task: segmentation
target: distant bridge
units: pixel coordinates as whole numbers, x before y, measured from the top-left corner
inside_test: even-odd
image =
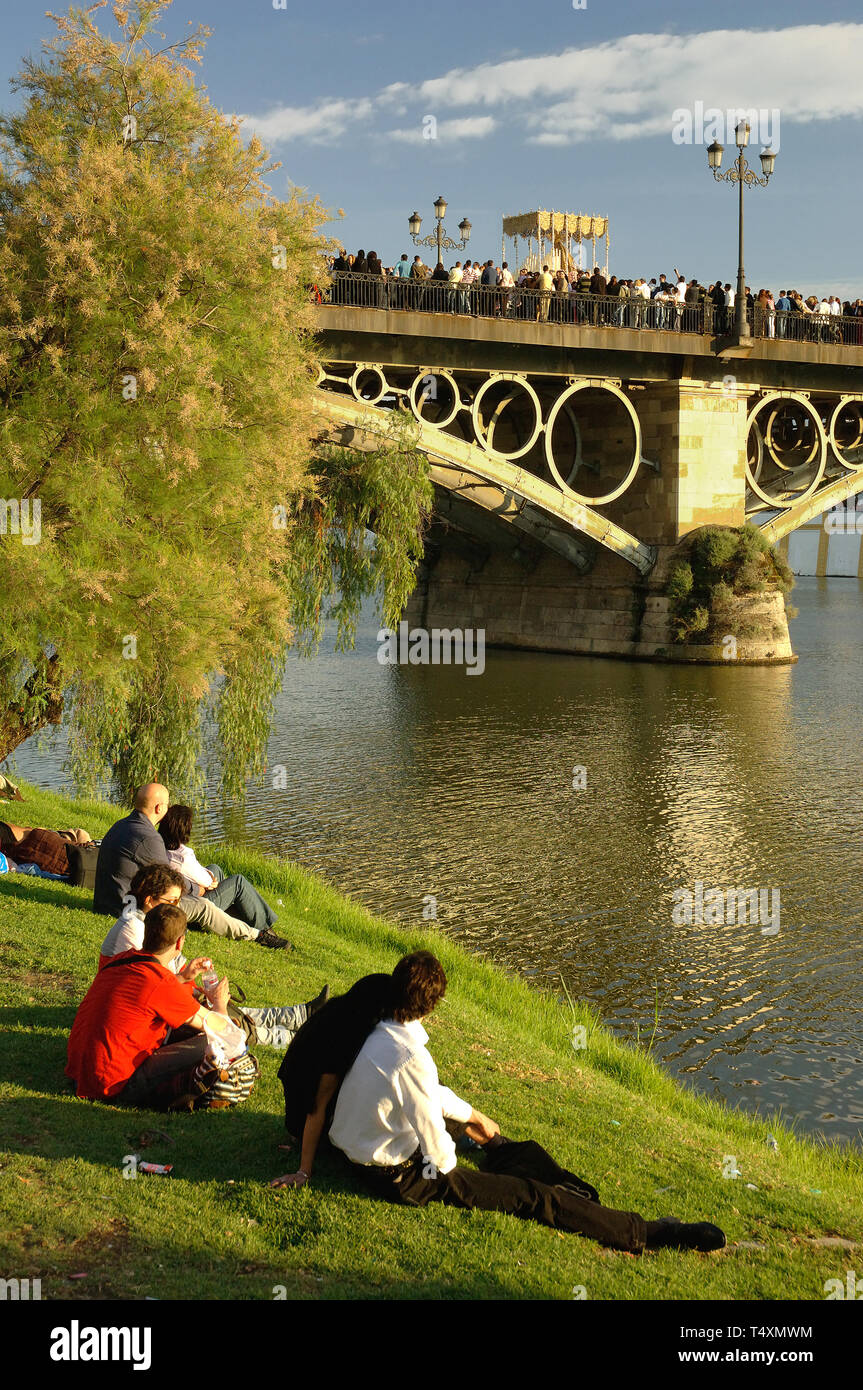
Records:
[[[757,336],[744,345],[714,334],[705,308],[668,305],[666,315],[627,322],[627,309],[601,301],[556,317],[538,293],[529,305],[493,290],[468,315],[443,285],[417,305],[406,285],[399,299],[375,307],[337,302],[318,307],[321,366],[317,398],[323,432],[345,441],[367,441],[387,431],[397,405],[411,413],[436,486],[436,519],[430,549],[432,567],[455,545],[475,576],[491,554],[513,553],[523,567],[540,546],[564,562],[575,576],[606,584],[597,556],[605,552],[628,569],[632,582],[659,585],[665,559],[687,534],[702,525],[738,526],[747,518],[762,526],[772,542],[863,488],[863,344],[844,340],[862,321],[845,319],[828,339],[817,324],[778,336]],[[612,566],[607,581],[613,588],[622,571]]]

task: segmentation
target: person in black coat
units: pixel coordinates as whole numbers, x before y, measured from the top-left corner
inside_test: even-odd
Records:
[[[270,1186],[303,1186],[309,1179],[320,1140],[329,1127],[340,1085],[370,1033],[392,1008],[392,976],[384,974],[371,974],[358,980],[346,994],[331,999],[299,1029],[283,1059],[278,1075],[284,1090],[286,1130],[301,1144],[300,1168],[295,1172],[285,1174],[273,1180]]]

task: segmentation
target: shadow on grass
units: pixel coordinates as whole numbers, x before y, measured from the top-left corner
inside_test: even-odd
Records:
[[[92,892],[74,886],[32,876],[4,875],[0,880],[0,900],[6,898],[22,900],[29,903],[40,903],[55,907],[63,907],[81,910],[94,917]],[[98,920],[107,922],[110,918],[99,915]]]

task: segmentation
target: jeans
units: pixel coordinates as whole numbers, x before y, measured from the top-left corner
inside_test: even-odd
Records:
[[[225,938],[255,940],[258,933],[243,921],[234,916],[230,916],[206,896],[199,896],[184,895],[178,904],[185,914],[190,926]]]
[[[121,1091],[109,1099],[116,1103],[144,1108],[165,1109],[174,1100],[190,1091],[195,1069],[204,1058],[207,1048],[207,1034],[184,1025],[168,1034],[166,1041],[139,1066]]]
[[[18,873],[37,877],[54,881],[70,882],[69,875],[57,874],[44,870],[36,863],[29,863],[18,864],[17,869]]]
[[[276,1006],[253,1008],[244,1005],[241,1012],[250,1019],[254,1027],[256,1040],[259,1044],[282,1048],[288,1048],[295,1034],[308,1017],[308,1010],[305,1003],[292,1006]]]
[[[208,870],[219,879],[217,886],[206,891],[204,896],[209,902],[229,916],[247,924],[256,932],[272,926],[276,920],[275,914],[243,875],[233,875],[225,877],[219,865],[207,865]]]
[[[351,1165],[379,1196],[403,1205],[422,1207],[434,1200],[465,1209],[499,1211],[535,1221],[555,1229],[588,1236],[609,1247],[634,1252],[643,1250],[647,1233],[645,1220],[638,1214],[602,1207],[592,1187],[563,1168],[535,1141],[514,1142],[501,1138],[492,1141],[483,1150],[483,1172],[458,1165],[445,1175],[423,1177],[426,1161],[418,1149],[407,1168],[390,1174],[384,1166]],[[465,1128],[448,1121],[447,1128],[453,1136]]]

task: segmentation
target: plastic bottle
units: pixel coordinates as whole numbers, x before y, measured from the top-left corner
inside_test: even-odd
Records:
[[[207,962],[208,968],[203,971],[201,975],[201,988],[210,1000],[219,982],[219,977],[218,972],[213,969],[212,962]]]

